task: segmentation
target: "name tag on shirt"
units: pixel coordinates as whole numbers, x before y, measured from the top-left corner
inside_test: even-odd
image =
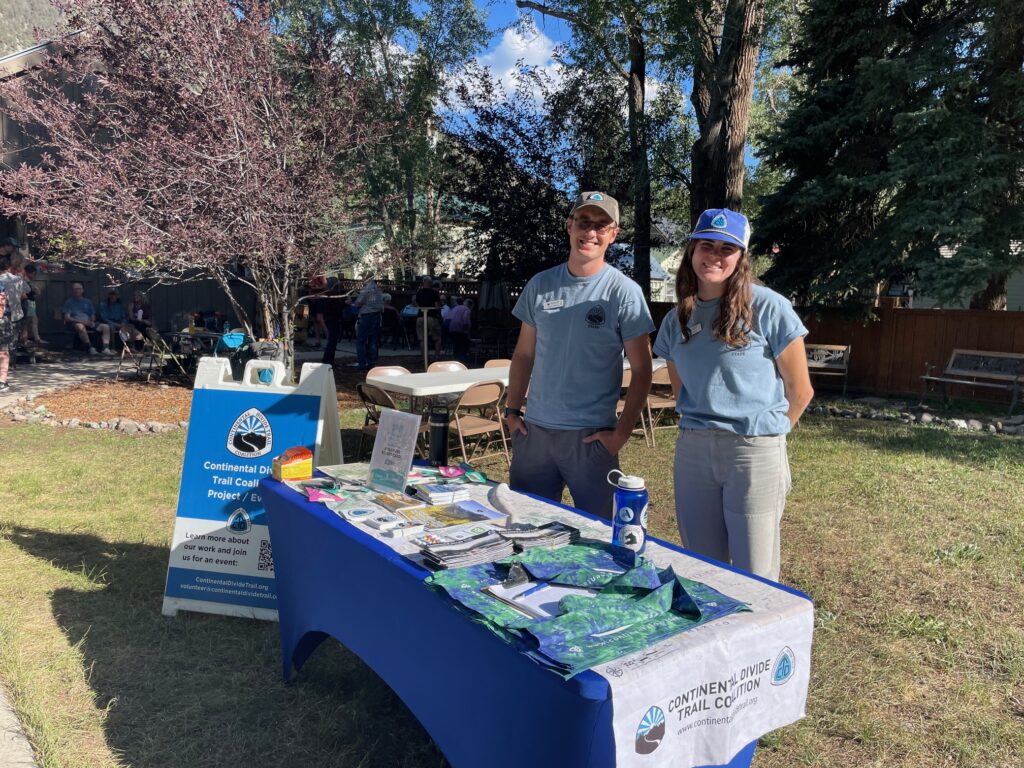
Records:
[[[556,299],[558,300],[543,301],[543,309],[547,311],[555,310],[562,308],[565,304],[565,299]]]
[[[694,335],[698,333],[702,330],[702,324],[698,323],[693,323],[695,324],[688,325],[688,329],[691,335]]]

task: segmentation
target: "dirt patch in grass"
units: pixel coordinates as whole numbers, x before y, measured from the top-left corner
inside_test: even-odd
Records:
[[[192,388],[188,385],[172,382],[112,381],[99,381],[84,384],[35,398],[37,404],[44,405],[60,419],[78,418],[83,421],[108,421],[119,418],[142,422],[155,421],[165,423],[175,423],[188,420],[191,403]],[[334,369],[339,409],[361,408],[355,386],[365,380],[366,373],[341,362]],[[414,371],[419,370],[416,358],[382,358],[381,364],[402,365]]]

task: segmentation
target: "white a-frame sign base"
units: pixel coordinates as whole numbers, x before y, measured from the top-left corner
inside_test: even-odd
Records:
[[[332,367],[318,363],[303,366],[298,385],[285,384],[286,370],[281,362],[249,361],[240,383],[232,380],[228,359],[208,357],[201,359],[195,381],[162,613],[171,617],[181,610],[272,620],[278,619],[272,549],[258,482],[270,474],[272,458],[290,447],[305,446],[314,452],[314,465],[343,463],[335,386]]]

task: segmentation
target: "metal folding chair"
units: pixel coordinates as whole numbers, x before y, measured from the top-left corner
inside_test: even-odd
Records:
[[[398,409],[394,401],[388,393],[379,387],[364,382],[356,385],[356,390],[365,409],[364,424],[360,432],[360,439],[357,451],[357,459],[362,456],[363,445],[366,435],[375,439],[379,426],[381,410],[385,408]],[[421,421],[419,432],[420,436],[426,434],[429,428],[427,424]],[[417,439],[417,453],[422,457],[426,457],[426,452]]]
[[[493,433],[497,432],[500,438],[502,451],[506,464],[510,467],[510,459],[504,425],[499,410],[499,404],[504,394],[504,385],[500,382],[480,382],[471,386],[463,393],[455,407],[454,416],[450,422],[450,427],[456,431],[464,460],[469,462],[480,448],[484,451],[482,458],[488,456],[487,449],[493,441]],[[477,441],[467,453],[466,438],[477,437]]]

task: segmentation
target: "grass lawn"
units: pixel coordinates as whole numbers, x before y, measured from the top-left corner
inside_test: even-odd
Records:
[[[291,687],[281,684],[276,624],[186,613],[172,619],[159,615],[184,437],[181,433],[128,437],[106,431],[5,424],[0,429],[5,458],[0,469],[0,676],[46,768],[246,766],[442,766],[445,760],[396,696],[353,655],[331,641],[321,646]],[[818,616],[807,718],[762,740],[755,767],[830,766],[1020,768],[1024,757],[1024,440],[994,435],[956,433],[892,423],[808,418],[790,440],[794,485],[783,524],[783,580],[813,596]],[[635,439],[624,453],[624,467],[649,479],[654,534],[677,541],[671,494],[672,433],[663,430],[653,451]]]

